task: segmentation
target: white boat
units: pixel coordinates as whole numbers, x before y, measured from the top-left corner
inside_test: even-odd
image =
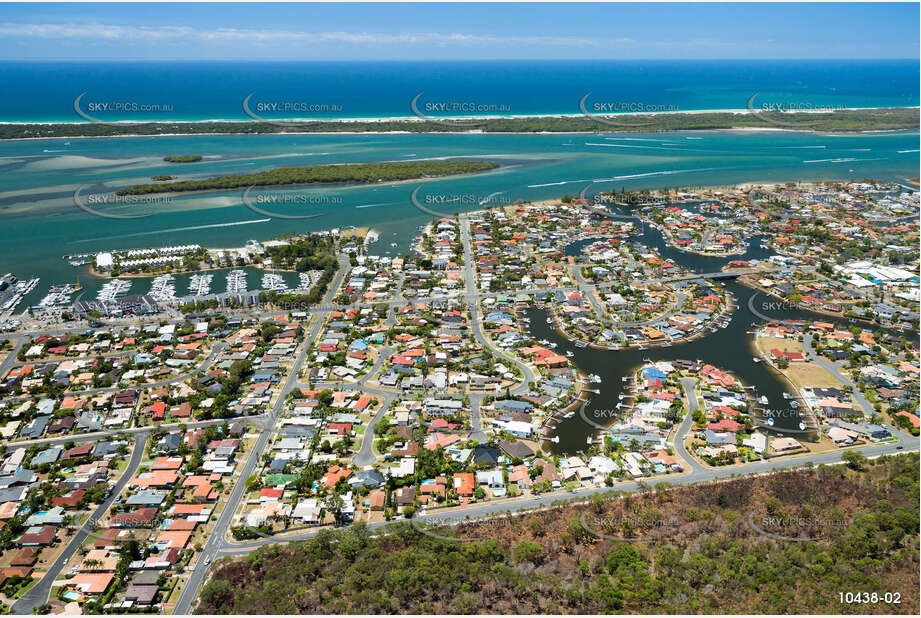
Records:
[[[247,286],[246,273],[242,270],[234,270],[227,273],[226,278],[226,282],[227,286],[226,291],[232,294],[246,292],[247,290]]]
[[[769,403],[769,401],[767,397],[763,395],[759,398],[759,403],[761,403],[763,405],[768,405]]]
[[[213,279],[213,274],[193,274],[189,281],[189,294],[193,296],[204,296],[210,294],[211,288],[211,282]]]
[[[287,290],[288,288],[281,275],[274,273],[265,273],[263,276],[261,281],[262,289],[281,292]]]
[[[773,417],[768,417],[767,421],[766,421],[769,426],[773,426],[775,422]]]
[[[758,357],[753,357],[753,362],[758,363],[762,361],[762,359]]]
[[[799,424],[799,429],[801,430],[805,430],[806,428],[806,423],[802,421]]]
[[[43,308],[66,306],[71,304],[70,296],[78,289],[68,284],[63,286],[52,286],[46,296],[40,301],[39,306]]]
[[[105,283],[97,294],[97,300],[102,301],[111,301],[127,293],[131,286],[131,282],[126,280],[118,279],[114,279]]]
[[[153,299],[159,302],[166,302],[175,299],[175,287],[173,284],[173,276],[169,274],[166,274],[155,277],[151,282],[151,286],[149,294]]]
[[[575,355],[570,351],[566,351],[565,354],[568,357],[572,357]]]

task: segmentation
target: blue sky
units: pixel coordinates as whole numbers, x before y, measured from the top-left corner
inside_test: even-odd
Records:
[[[515,4],[288,4],[284,3],[114,4],[0,4],[0,59],[9,60],[353,60],[532,59],[782,59],[919,58],[919,3],[793,3],[699,4],[689,3],[657,4]]]

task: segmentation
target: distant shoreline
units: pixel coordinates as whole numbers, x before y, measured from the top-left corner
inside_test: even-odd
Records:
[[[917,130],[921,111],[919,107],[882,108],[851,108],[844,110],[801,110],[781,113],[742,109],[667,111],[606,115],[558,114],[461,117],[428,119],[411,116],[376,118],[346,118],[323,120],[287,120],[283,122],[303,122],[303,126],[287,127],[275,123],[243,120],[167,121],[123,121],[108,123],[78,122],[0,122],[0,140],[72,139],[112,137],[169,137],[193,135],[220,135],[443,134],[560,134],[641,133],[730,130],[737,131],[758,131],[831,132],[850,133]]]
[[[292,123],[372,123],[401,122],[424,123],[432,120],[412,115],[392,116],[305,118],[278,119],[277,122]],[[720,109],[670,110],[642,112],[624,112],[612,114],[593,114],[592,116],[608,118],[628,118],[683,115],[718,114],[726,114],[753,115],[751,110],[744,108],[725,108]],[[582,118],[587,116],[582,113],[564,113],[546,113],[495,115],[445,116],[436,117],[442,121],[480,120],[484,122],[503,120],[558,118]],[[111,125],[190,124],[225,123],[230,124],[258,124],[258,121],[245,118],[206,118],[191,120],[135,120],[113,121],[106,123]],[[57,120],[55,121],[0,121],[0,126],[9,125],[35,126],[40,125],[89,125],[94,124],[81,120]],[[920,110],[921,106],[900,106],[898,107],[848,107],[839,111],[849,112],[883,110]],[[833,113],[829,110],[815,109],[801,109],[794,112],[786,112],[787,116],[802,114],[820,114]],[[765,110],[759,110],[764,113],[770,113]]]

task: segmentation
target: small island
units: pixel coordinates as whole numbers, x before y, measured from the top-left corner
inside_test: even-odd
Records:
[[[171,175],[161,174],[160,175],[156,175],[151,177],[152,180],[161,182],[166,181],[174,180],[176,177]]]
[[[115,193],[119,195],[139,195],[156,193],[221,190],[260,186],[350,183],[363,184],[409,180],[481,172],[498,168],[499,164],[495,162],[463,160],[424,161],[341,164],[280,168],[254,173],[219,176],[205,179],[189,180],[166,184],[142,184],[120,189]]]
[[[204,156],[198,155],[173,155],[164,157],[164,161],[172,163],[185,163],[198,162],[202,160]]]

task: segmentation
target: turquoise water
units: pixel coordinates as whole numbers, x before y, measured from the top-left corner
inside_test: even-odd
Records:
[[[35,302],[52,285],[73,281],[82,270],[69,266],[61,256],[102,250],[195,243],[210,247],[236,247],[250,240],[348,226],[371,226],[381,234],[372,252],[403,254],[417,228],[432,217],[414,208],[409,195],[420,184],[419,201],[444,214],[477,209],[487,197],[491,203],[558,198],[567,193],[576,195],[591,181],[593,190],[726,185],[740,182],[877,178],[900,181],[919,176],[918,132],[847,134],[819,134],[773,131],[719,131],[683,133],[612,135],[506,135],[484,134],[424,135],[395,134],[231,136],[205,136],[9,141],[0,143],[0,273],[11,271],[23,278],[38,276],[43,280],[26,302]],[[367,186],[258,192],[259,197],[274,196],[287,201],[260,204],[260,208],[279,214],[322,216],[299,220],[273,219],[245,207],[241,191],[175,196],[165,205],[98,206],[105,212],[151,215],[140,219],[120,220],[97,218],[74,207],[73,193],[81,185],[85,196],[144,181],[157,174],[171,174],[183,179],[296,165],[437,158],[444,157],[486,158],[501,163],[499,170],[472,176]],[[206,160],[191,164],[165,164],[162,157],[173,154],[201,154]],[[223,276],[218,275],[212,288],[223,292]]]
[[[0,79],[6,95],[0,99],[0,122],[82,122],[73,108],[74,98],[86,92],[79,107],[88,113],[96,103],[140,107],[132,112],[102,111],[90,114],[104,121],[181,121],[215,119],[247,120],[241,102],[253,92],[252,105],[278,103],[290,105],[290,113],[260,115],[270,118],[327,118],[402,117],[411,115],[410,100],[421,92],[420,103],[471,103],[488,108],[473,115],[577,114],[579,100],[591,91],[590,103],[638,104],[682,111],[709,109],[744,109],[749,98],[758,91],[760,103],[863,107],[918,106],[918,60],[814,60],[666,61],[291,62],[0,62]],[[153,113],[139,108],[148,105],[161,106]],[[299,111],[299,104],[312,108]]]

